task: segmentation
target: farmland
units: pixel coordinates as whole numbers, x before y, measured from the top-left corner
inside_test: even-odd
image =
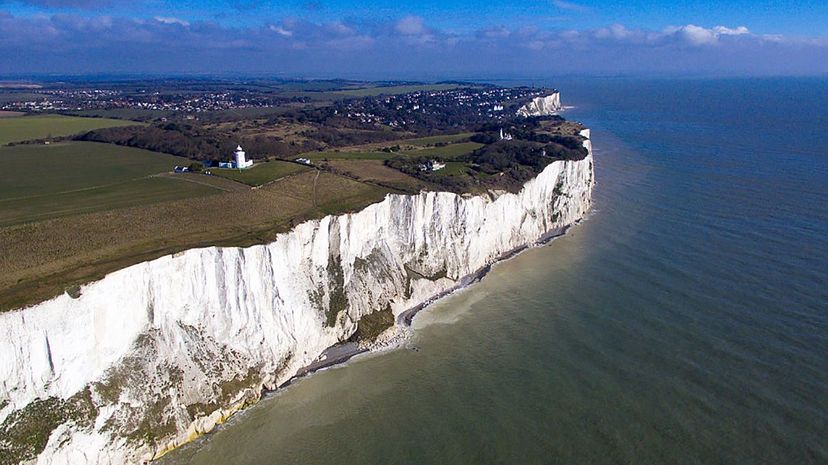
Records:
[[[386,160],[397,156],[418,157],[428,157],[444,159],[452,159],[470,153],[484,145],[473,142],[460,142],[437,147],[419,147],[404,140],[397,145],[405,145],[406,150],[402,151],[360,150],[356,148],[344,148],[333,151],[317,151],[304,153],[300,156],[313,160]]]
[[[438,187],[418,179],[386,166],[382,160],[332,160],[327,165],[332,171],[337,172],[358,180],[386,186],[397,191],[409,193],[415,193],[421,190],[432,190]]]
[[[135,263],[191,248],[213,245],[244,246],[272,241],[275,235],[288,230],[297,223],[329,214],[356,210],[382,199],[389,190],[330,173],[308,170],[279,180],[260,189],[253,189],[97,212],[26,223],[0,228],[0,269],[0,310],[6,310],[46,299],[61,293],[69,287],[101,278],[105,274]]]
[[[170,171],[175,164],[189,164],[189,160],[164,154],[126,147],[86,142],[70,142],[50,145],[27,145],[0,147],[0,162],[6,168],[0,172],[0,226],[49,218],[211,194],[221,192],[215,188],[199,184],[183,182],[170,178],[156,178],[150,176]]]
[[[264,184],[289,175],[309,170],[310,168],[297,163],[276,160],[263,163],[259,163],[251,168],[245,170],[227,169],[211,169],[212,174],[252,186],[260,186]]]
[[[368,151],[364,152],[360,151],[349,151],[343,150],[341,151],[330,151],[324,152],[320,151],[303,153],[299,156],[314,160],[384,160],[393,156],[393,153],[378,151]]]
[[[427,148],[423,149],[406,151],[402,153],[408,156],[428,157],[437,158],[445,160],[451,159],[468,154],[483,146],[483,144],[472,142],[462,142],[439,147]]]
[[[131,121],[101,118],[87,118],[56,115],[38,115],[7,118],[0,119],[0,145],[28,140],[67,136],[100,128],[109,127],[134,125],[139,123]]]

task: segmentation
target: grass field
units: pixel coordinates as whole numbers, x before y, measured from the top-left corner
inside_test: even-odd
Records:
[[[331,160],[385,160],[394,157],[394,153],[378,151],[367,151],[363,152],[359,151],[344,151],[332,152],[308,152],[302,154],[299,156],[313,160],[320,160],[324,159]]]
[[[84,117],[110,118],[139,121],[145,121],[171,115],[172,111],[157,110],[134,108],[120,108],[116,109],[82,110],[70,112],[73,115]]]
[[[452,143],[465,140],[475,133],[469,132],[467,133],[462,133],[446,135],[431,136],[408,139],[401,141],[409,144],[419,146],[423,146],[432,145],[438,143]]]
[[[418,156],[440,158],[440,159],[449,160],[469,153],[483,146],[483,144],[472,142],[460,142],[442,147],[438,147],[402,152],[404,154],[408,156]]]
[[[0,146],[13,142],[71,135],[105,127],[124,126],[139,124],[131,121],[100,118],[87,118],[58,115],[39,115],[0,119]]]
[[[291,162],[283,161],[271,161],[263,163],[259,163],[248,169],[243,170],[231,169],[212,169],[210,170],[213,175],[222,177],[246,184],[252,186],[259,186],[279,178],[304,171],[310,170],[312,168]]]
[[[401,151],[402,152],[387,152],[371,150],[365,151],[353,151],[346,148],[339,151],[311,152],[304,153],[299,156],[315,160],[387,160],[399,156],[417,156],[441,158],[448,160],[471,152],[484,145],[473,142],[460,142],[440,147],[433,147]]]
[[[441,170],[437,171],[435,174],[439,176],[452,176],[463,175],[470,167],[469,163],[461,162],[447,162],[446,167]]]
[[[405,174],[398,170],[385,166],[383,160],[334,160],[328,163],[331,168],[350,177],[360,180],[384,185],[402,191],[410,193],[415,193],[423,189],[433,187],[418,179]]]
[[[247,189],[242,191],[58,218],[0,228],[0,311],[38,302],[62,293],[69,287],[101,278],[105,274],[139,262],[187,249],[212,245],[227,246],[245,246],[272,241],[276,234],[286,231],[298,223],[327,214],[358,210],[382,199],[389,190],[330,173],[309,170],[282,179],[259,189]]]
[[[368,152],[377,151],[385,147],[391,147],[398,145],[405,150],[412,150],[418,148],[426,148],[438,143],[452,143],[464,141],[475,133],[458,133],[460,134],[445,135],[403,139],[365,144],[352,146],[340,149],[342,151],[347,151]]]
[[[48,218],[204,195],[220,192],[217,188],[201,184],[184,182],[171,178],[148,178],[155,174],[169,171],[177,164],[188,164],[189,160],[169,155],[137,149],[89,142],[69,142],[51,145],[27,145],[0,147],[0,164],[5,167],[0,172],[0,226]]]

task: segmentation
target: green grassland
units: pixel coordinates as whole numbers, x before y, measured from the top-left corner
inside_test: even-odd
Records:
[[[176,164],[188,164],[190,160],[165,154],[137,149],[90,142],[69,142],[49,145],[27,145],[0,147],[0,164],[5,167],[0,172],[0,226],[48,218],[210,194],[220,190],[206,185],[179,181],[172,178],[153,178],[152,175],[170,171]]]
[[[0,145],[16,142],[54,137],[66,136],[106,127],[125,126],[139,124],[131,121],[101,118],[87,118],[57,115],[37,115],[20,117],[0,119]]]
[[[319,151],[303,153],[299,156],[315,160],[385,160],[400,156],[422,157],[439,158],[447,160],[455,158],[469,153],[483,146],[483,144],[472,142],[460,142],[440,147],[432,147],[410,150],[399,152],[389,152],[372,150],[366,151],[351,151],[346,149],[337,151]]]
[[[153,177],[126,181],[122,183],[99,186],[87,190],[58,193],[51,195],[27,198],[23,201],[14,200],[12,201],[0,200],[0,226],[4,226],[43,219],[133,206],[214,194],[220,191],[204,185],[182,182],[174,179]]]
[[[417,156],[439,158],[445,160],[449,160],[469,153],[483,146],[483,144],[472,142],[462,142],[439,147],[429,148],[417,150],[401,152],[405,155],[410,156]]]
[[[187,249],[212,245],[225,246],[245,246],[273,241],[276,234],[284,232],[300,222],[326,215],[358,210],[383,199],[389,191],[382,187],[330,173],[308,170],[283,178],[262,188],[131,207],[56,218],[0,228],[0,295],[0,312],[48,299],[74,286],[98,279],[108,273],[130,265]]]
[[[354,151],[365,152],[376,151],[386,147],[392,147],[398,145],[405,150],[411,150],[417,148],[425,148],[433,146],[436,144],[449,144],[459,142],[465,142],[473,133],[459,133],[457,134],[431,136],[412,138],[405,138],[397,140],[379,142],[357,145],[342,149],[346,151]]]
[[[387,187],[401,193],[416,193],[422,190],[436,189],[436,187],[427,182],[408,175],[398,170],[385,166],[384,160],[334,160],[322,164],[323,167],[357,180]]]
[[[473,135],[475,133],[467,132],[468,133],[463,133],[444,135],[430,136],[408,139],[401,141],[407,144],[419,146],[424,146],[433,145],[439,143],[451,143],[463,141]]]
[[[107,109],[83,110],[68,112],[72,115],[83,117],[109,118],[138,121],[146,121],[171,115],[173,111],[156,110],[136,108],[118,108],[116,109]]]
[[[259,163],[248,169],[243,170],[231,169],[212,169],[210,170],[213,175],[222,177],[246,184],[252,186],[259,186],[277,179],[311,169],[312,168],[296,163],[276,160],[262,163]]]
[[[456,176],[465,174],[468,169],[470,168],[470,164],[463,162],[446,162],[446,167],[434,173],[439,176]]]
[[[301,154],[300,156],[312,160],[321,160],[325,159],[330,160],[385,160],[393,157],[394,153],[378,151],[353,152],[349,151],[331,151],[327,152],[309,152]]]

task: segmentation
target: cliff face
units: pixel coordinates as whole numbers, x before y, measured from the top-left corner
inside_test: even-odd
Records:
[[[45,464],[121,464],[148,460],[212,428],[235,411],[258,399],[263,389],[274,389],[316,358],[327,347],[351,337],[362,317],[382,310],[399,314],[457,285],[459,281],[513,250],[536,242],[550,232],[577,222],[589,209],[594,178],[592,154],[581,161],[555,161],[516,194],[466,198],[450,193],[430,192],[412,196],[391,195],[359,212],[307,222],[269,244],[243,248],[200,248],[129,267],[83,287],[77,299],[66,295],[23,310],[0,315],[0,464],[27,461]]]
[[[534,98],[529,102],[517,110],[516,114],[519,116],[529,117],[530,116],[540,116],[553,114],[561,110],[562,108],[559,92],[555,92],[547,96]]]

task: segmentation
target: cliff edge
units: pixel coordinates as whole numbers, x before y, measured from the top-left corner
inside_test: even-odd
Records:
[[[562,106],[559,92],[553,92],[552,94],[540,97],[536,97],[521,107],[516,112],[517,116],[521,116],[525,117],[536,116],[551,115],[556,113],[562,109]]]

